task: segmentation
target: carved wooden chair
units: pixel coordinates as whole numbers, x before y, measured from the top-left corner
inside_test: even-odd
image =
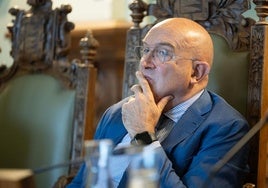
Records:
[[[250,8],[250,2],[246,0],[240,1],[230,1],[224,0],[220,1],[206,0],[199,1],[193,0],[184,1],[182,0],[156,0],[156,2],[148,4],[141,0],[133,0],[129,7],[132,12],[133,27],[128,30],[127,37],[124,77],[123,84],[123,98],[131,94],[130,87],[136,82],[135,73],[138,67],[138,61],[135,56],[134,47],[141,45],[141,40],[149,29],[156,23],[164,19],[172,17],[184,17],[192,19],[200,24],[210,32],[215,46],[215,59],[210,78],[209,89],[216,91],[247,118],[251,126],[255,125],[264,115],[265,111],[268,107],[268,78],[267,53],[266,49],[268,44],[267,37],[268,28],[265,20],[266,16],[268,1],[254,0],[259,21],[256,22],[249,18],[245,18],[242,14]],[[268,127],[264,127],[251,141],[251,150],[249,162],[251,169],[247,182],[252,183],[261,188],[265,187],[265,182],[267,178],[265,175],[267,159],[267,151],[266,147],[268,136]],[[144,25],[143,19],[148,21]]]
[[[51,187],[62,174],[69,175],[76,173],[80,165],[76,163],[68,164],[69,161],[79,161],[83,154],[83,148],[84,138],[88,137],[83,133],[94,127],[92,126],[94,115],[94,87],[96,72],[93,62],[95,56],[98,43],[89,32],[80,42],[81,50],[81,60],[77,59],[70,61],[67,55],[71,44],[70,37],[70,33],[75,25],[67,20],[67,16],[71,11],[71,6],[67,5],[63,5],[59,8],[52,9],[52,4],[51,0],[40,1],[28,0],[27,3],[32,7],[28,10],[23,10],[16,8],[12,8],[8,11],[15,17],[8,29],[9,29],[12,45],[11,55],[14,61],[11,67],[1,67],[0,72],[0,146],[1,153],[0,158],[0,168],[16,168],[31,169],[35,174],[36,184],[38,188],[46,188]],[[57,164],[63,164],[64,168],[44,168],[51,165],[55,167],[62,166]]]

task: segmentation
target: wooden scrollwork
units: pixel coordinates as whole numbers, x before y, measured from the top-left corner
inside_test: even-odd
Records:
[[[199,0],[201,1],[191,0],[186,1],[180,0],[157,0],[157,4],[152,4],[148,6],[147,15],[151,15],[156,18],[157,22],[170,17],[183,17],[188,18],[194,20],[199,23],[210,32],[223,36],[227,41],[232,50],[242,51],[249,49],[250,31],[250,27],[256,22],[252,19],[248,18],[244,18],[242,14],[250,8],[250,2],[243,0]]]

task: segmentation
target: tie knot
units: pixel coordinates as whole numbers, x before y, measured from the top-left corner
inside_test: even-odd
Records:
[[[156,127],[156,131],[158,131],[162,129],[165,125],[165,122],[169,119],[166,115],[162,114],[160,117]]]

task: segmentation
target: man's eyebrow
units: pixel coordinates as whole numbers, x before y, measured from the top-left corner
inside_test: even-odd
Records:
[[[158,46],[167,46],[174,49],[174,46],[169,43],[158,43],[157,47]]]
[[[175,47],[169,43],[161,42],[162,43],[157,43],[156,46],[165,46],[169,47],[173,49],[175,49]],[[143,46],[144,45],[150,46],[145,42],[143,42]]]

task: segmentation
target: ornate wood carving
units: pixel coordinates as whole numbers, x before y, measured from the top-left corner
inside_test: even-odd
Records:
[[[248,116],[251,121],[251,124],[255,124],[260,118],[261,112],[260,114],[261,106],[261,98],[262,92],[261,94],[262,78],[263,74],[262,72],[264,64],[263,57],[265,45],[265,27],[253,27],[252,30],[252,35],[251,56],[251,61],[249,70],[249,84],[248,105]]]
[[[59,8],[52,10],[52,4],[51,0],[40,1],[28,0],[27,3],[32,7],[28,10],[22,10],[16,7],[11,8],[9,11],[11,15],[15,16],[8,28],[11,38],[12,45],[11,54],[14,60],[13,65],[1,73],[0,84],[4,81],[12,77],[18,68],[26,71],[37,72],[48,70],[52,66],[54,70],[62,73],[71,71],[72,68],[67,60],[67,56],[70,45],[70,39],[69,35],[74,26],[75,25],[67,20],[67,16],[71,11],[71,5],[63,5]],[[70,76],[69,80],[72,80]],[[68,72],[65,76],[69,74]]]
[[[134,27],[137,27],[141,21],[140,21],[143,17],[145,10],[147,14],[155,17],[157,22],[167,18],[174,17],[183,17],[191,19],[196,21],[206,28],[210,32],[212,32],[223,36],[227,41],[230,46],[233,50],[249,50],[250,26],[254,24],[254,20],[242,17],[242,13],[249,9],[250,7],[249,1],[241,0],[199,0],[201,1],[193,0],[186,1],[180,0],[157,0],[156,4],[147,4],[140,0],[136,0],[130,5],[130,9],[134,12],[131,15],[133,19]]]
[[[249,1],[241,0],[199,0],[201,1],[193,0],[189,1],[177,0],[164,1],[158,0],[156,6],[155,4],[156,9],[160,9],[160,11],[153,11],[156,12],[154,15],[159,20],[164,19],[170,17],[185,17],[196,21],[206,28],[209,32],[218,34],[224,37],[227,41],[230,46],[233,50],[249,50],[250,27],[254,22],[253,20],[243,17],[242,13],[249,9],[250,6]],[[155,14],[160,12],[163,14]]]
[[[80,40],[81,53],[82,57],[82,61],[83,61],[85,65],[87,65],[95,67],[95,61],[94,61],[96,57],[97,53],[97,48],[99,47],[99,43],[94,37],[92,31],[88,30],[85,37]]]

